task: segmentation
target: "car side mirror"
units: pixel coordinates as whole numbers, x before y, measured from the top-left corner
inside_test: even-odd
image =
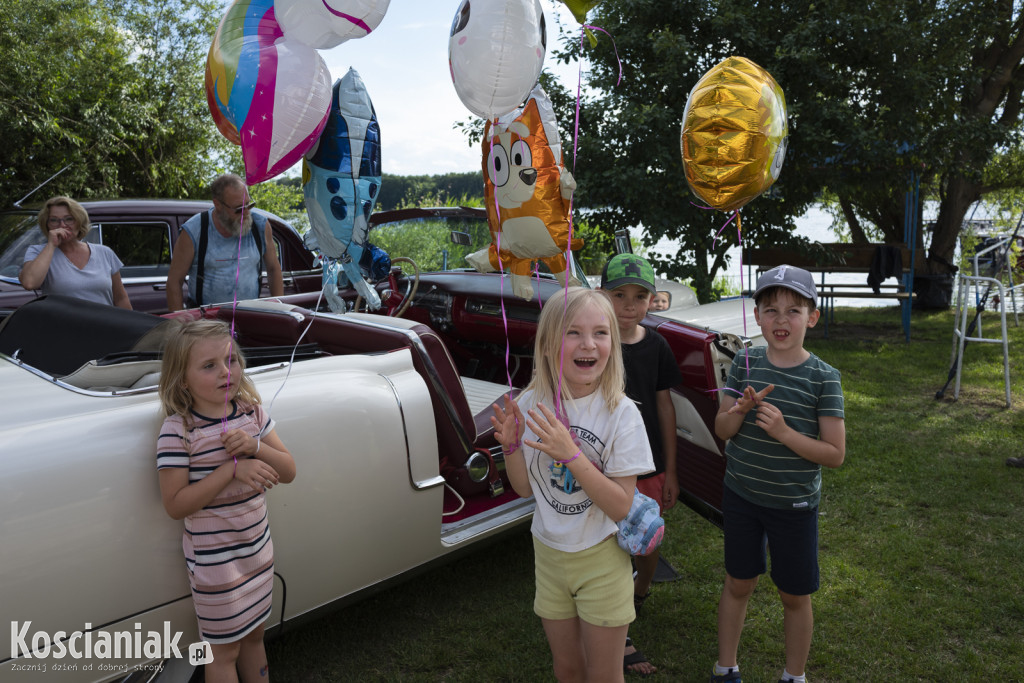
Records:
[[[472,243],[470,234],[462,231],[452,230],[450,233],[450,239],[452,243],[463,246],[471,246]]]

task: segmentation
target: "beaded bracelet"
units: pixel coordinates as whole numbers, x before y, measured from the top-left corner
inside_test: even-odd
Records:
[[[583,453],[580,448],[571,458],[564,460],[559,460],[555,459],[555,462],[561,465],[566,465],[572,462],[578,458]]]

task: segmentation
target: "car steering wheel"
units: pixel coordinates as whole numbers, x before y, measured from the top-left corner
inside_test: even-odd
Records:
[[[420,267],[409,257],[397,257],[392,259],[392,266],[397,263],[402,262],[408,263],[412,266],[414,273],[412,280],[406,282],[406,289],[404,294],[399,293],[399,283],[398,278],[402,268],[393,268],[389,271],[388,278],[387,296],[382,298],[382,305],[385,309],[385,315],[393,317],[401,317],[411,304],[418,290],[420,279]],[[357,296],[352,311],[358,311],[363,300],[362,296]]]

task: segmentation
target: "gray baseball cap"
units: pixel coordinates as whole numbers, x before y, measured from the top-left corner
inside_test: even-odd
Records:
[[[813,277],[810,272],[797,267],[786,265],[779,265],[765,272],[758,279],[754,295],[755,300],[761,292],[772,287],[782,287],[787,288],[811,300],[816,308],[818,304],[817,293]]]

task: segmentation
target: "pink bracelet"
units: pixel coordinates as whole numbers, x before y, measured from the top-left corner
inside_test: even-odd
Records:
[[[555,459],[555,462],[561,465],[566,465],[572,462],[578,458],[582,453],[581,448],[570,458],[566,460],[559,460]]]
[[[236,475],[237,471],[237,456],[233,456],[233,460],[234,462],[232,479],[234,479]]]
[[[521,444],[520,441],[516,440],[509,444],[505,453],[506,455],[510,455],[520,448]]]

